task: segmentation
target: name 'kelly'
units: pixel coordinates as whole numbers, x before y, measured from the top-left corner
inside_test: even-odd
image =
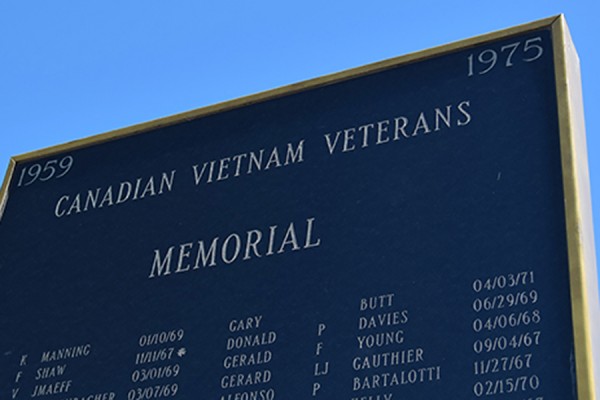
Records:
[[[181,273],[208,267],[215,267],[219,264],[231,264],[240,260],[245,261],[255,258],[267,257],[273,255],[319,247],[322,240],[315,234],[315,226],[316,218],[308,218],[301,224],[289,223],[285,228],[278,225],[271,225],[266,229],[253,229],[240,233],[231,233],[223,238],[216,236],[208,240],[200,240],[173,245],[164,250],[155,249],[149,278],[165,276],[175,273]]]

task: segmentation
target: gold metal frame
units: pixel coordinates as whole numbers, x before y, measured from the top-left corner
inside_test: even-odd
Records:
[[[597,330],[600,326],[600,307],[599,302],[590,189],[579,63],[564,16],[558,16],[552,24],[552,30],[557,98],[566,223],[573,325],[578,398],[588,400],[597,399],[600,382],[597,378],[600,356],[599,349],[600,341]]]
[[[600,323],[600,307],[597,279],[585,132],[578,60],[564,17],[559,15],[530,23],[375,63],[206,107],[40,150],[12,157],[0,193],[0,221],[9,196],[9,184],[17,163],[29,161],[138,134],[217,113],[323,86],[377,72],[401,65],[420,61],[433,57],[481,45],[485,43],[548,27],[552,31],[563,181],[566,221],[571,298],[574,338],[578,400],[596,400],[600,389],[600,378],[597,371],[600,361],[600,338],[597,333]]]

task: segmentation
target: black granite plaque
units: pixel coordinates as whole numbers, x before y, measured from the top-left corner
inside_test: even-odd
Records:
[[[16,159],[6,182],[0,228],[0,400],[44,399],[91,400],[212,399],[217,400],[327,399],[368,400],[437,399],[578,400],[575,344],[563,171],[554,25],[546,22],[379,65],[142,126]]]

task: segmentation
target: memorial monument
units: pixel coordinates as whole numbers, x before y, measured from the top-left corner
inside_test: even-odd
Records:
[[[359,400],[437,399],[594,400],[598,393],[598,295],[578,62],[562,15],[536,22],[12,158],[0,197],[0,400],[44,399],[91,400],[211,399],[216,400],[286,399]]]

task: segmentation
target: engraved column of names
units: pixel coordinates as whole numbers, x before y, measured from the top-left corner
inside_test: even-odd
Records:
[[[11,396],[12,400],[16,399],[21,391],[22,382],[26,372],[28,365],[28,354],[21,354],[19,358],[18,368],[14,375],[13,386],[11,390]]]
[[[87,344],[85,345],[72,347],[43,352],[40,358],[40,366],[36,371],[34,378],[36,382],[30,397],[40,397],[57,394],[67,395],[73,387],[73,379],[67,379],[68,359],[83,357],[88,357],[91,353],[91,345]]]
[[[352,382],[352,400],[391,400],[401,386],[434,382],[441,380],[441,366],[429,364],[425,350],[411,343],[414,335],[406,335],[406,328],[410,326],[411,316],[408,309],[399,307],[396,303],[395,294],[391,293],[360,299],[359,309],[362,314],[358,320],[358,328],[357,343],[358,354],[352,359],[352,367],[355,372]]]
[[[329,346],[325,344],[325,340],[327,328],[327,324],[321,322],[317,324],[316,332],[317,340],[315,347],[315,352],[314,356],[315,360],[314,369],[314,379],[312,387],[312,397],[316,397],[320,395],[320,391],[322,390],[324,382],[330,371],[330,363],[323,353],[325,353],[325,349],[329,347]]]
[[[220,381],[220,388],[222,389],[221,400],[246,400],[250,399],[273,400],[275,396],[275,390],[272,386],[272,372],[269,366],[273,358],[272,346],[277,340],[277,332],[264,327],[263,315],[256,315],[238,319],[232,319],[228,325],[228,331],[230,335],[227,339],[226,344],[227,355],[223,358],[223,366],[225,370]]]
[[[93,392],[83,392],[79,387],[77,377],[81,368],[87,363],[92,363],[94,356],[94,347],[89,343],[81,344],[44,351],[40,354],[38,364],[33,377],[34,384],[29,397],[32,398],[42,398],[47,396],[60,395],[62,399],[87,400],[114,400],[116,397],[116,392],[108,390]],[[30,358],[29,361],[35,361],[35,358]]]
[[[540,323],[543,315],[538,307],[539,294],[536,285],[534,271],[520,271],[522,272],[504,274],[482,279],[475,279],[471,285],[475,295],[472,306],[476,316],[471,327],[478,337],[473,343],[473,350],[477,357],[473,364],[474,383],[473,392],[476,397],[489,399],[498,398],[508,394],[520,394],[523,400],[544,400],[540,395],[541,387],[540,377],[535,373],[535,354],[542,338]]]

